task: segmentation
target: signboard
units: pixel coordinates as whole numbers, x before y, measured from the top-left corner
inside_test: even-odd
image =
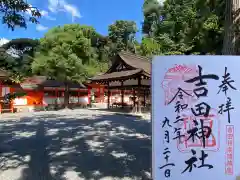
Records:
[[[240,173],[240,90],[240,73],[239,69],[240,63],[240,58],[237,56],[232,57],[228,56],[163,56],[154,58],[152,66],[152,98],[153,110],[152,114],[153,120],[152,124],[153,134],[153,179],[156,180],[200,180],[205,179],[228,180],[236,180]]]

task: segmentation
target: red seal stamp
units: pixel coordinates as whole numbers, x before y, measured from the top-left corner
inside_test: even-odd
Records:
[[[191,83],[184,82],[195,77],[199,76],[199,70],[196,65],[176,65],[172,68],[168,69],[165,75],[162,83],[162,87],[164,91],[165,96],[164,103],[166,106],[172,103],[180,105],[179,107],[185,108],[180,112],[174,111],[178,113],[175,115],[179,117],[184,121],[180,121],[175,128],[178,132],[178,137],[180,133],[181,138],[177,139],[177,147],[180,152],[189,152],[193,149],[202,149],[203,146],[205,151],[218,151],[220,147],[220,122],[217,110],[209,107],[209,114],[207,117],[203,116],[197,116],[193,114],[192,109],[195,105],[198,100],[194,93],[195,84]],[[203,123],[202,127],[208,128],[210,133],[207,138],[201,139],[196,133],[196,136],[189,138],[191,134],[188,132],[196,128],[201,131],[201,127],[196,127],[196,122],[200,121]],[[181,90],[181,95],[178,94]]]
[[[196,66],[194,65],[189,66],[183,65],[176,65],[172,68],[168,69],[164,77],[164,79],[162,83],[162,88],[164,89],[165,95],[165,105],[166,105],[173,99],[175,95],[178,91],[179,86],[180,87],[186,92],[189,94],[193,95],[193,93],[194,85],[192,84],[186,83],[185,81],[194,77],[198,75],[198,71]],[[185,103],[190,104],[196,101],[197,100],[190,96],[186,96],[183,98],[185,101]],[[175,103],[177,100],[178,99],[175,99]]]

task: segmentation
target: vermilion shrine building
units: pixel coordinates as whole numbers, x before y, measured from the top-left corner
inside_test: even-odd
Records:
[[[109,108],[115,105],[119,105],[123,107],[125,106],[132,105],[134,108],[138,103],[138,107],[145,106],[150,104],[150,86],[151,82],[150,78],[151,74],[151,66],[150,59],[146,58],[147,57],[138,56],[128,52],[120,52],[114,57],[112,65],[106,73],[96,76],[91,79],[91,84],[94,89],[98,92],[98,101],[103,102],[107,102]],[[103,98],[105,93],[105,98]]]
[[[116,106],[130,106],[135,107],[146,106],[150,104],[150,75],[151,67],[150,60],[145,57],[137,56],[127,52],[120,52],[114,57],[112,65],[106,73],[93,77],[90,83],[86,83],[85,85],[77,83],[69,83],[69,105],[86,105],[90,104],[91,98],[91,94],[95,93],[95,101],[98,103],[107,103],[109,108]],[[65,86],[63,82],[53,80],[49,80],[43,76],[36,76],[28,78],[21,84],[12,83],[9,79],[7,73],[4,71],[0,71],[0,95],[1,93],[0,99],[2,100],[5,95],[9,93],[20,92],[24,92],[25,96],[14,99],[10,104],[6,104],[1,101],[0,107],[0,112],[6,111],[10,112],[19,111],[30,111],[36,108],[51,105],[55,105],[62,106],[64,103],[64,94]]]
[[[10,112],[19,111],[30,111],[39,108],[45,107],[51,105],[58,105],[59,107],[63,106],[64,102],[64,92],[65,86],[63,82],[53,80],[49,80],[43,76],[35,76],[26,79],[23,83],[19,84],[10,83],[9,81],[2,81],[0,90],[1,96],[1,100],[8,93],[20,92],[24,92],[26,96],[19,97],[14,99],[10,104],[6,104],[1,101],[0,107],[1,112],[6,111]],[[83,84],[72,83],[68,83],[69,85],[69,105],[85,105],[89,104],[90,96],[89,98],[90,93],[90,89],[86,88]],[[7,76],[4,78],[7,79]]]

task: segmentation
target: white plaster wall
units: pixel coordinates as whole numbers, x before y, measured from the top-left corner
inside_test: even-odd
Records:
[[[56,98],[52,97],[44,97],[43,100],[45,104],[55,104]],[[86,96],[84,97],[79,97],[79,103],[82,104],[86,104],[90,103],[88,101],[88,97]],[[78,103],[78,97],[69,97],[69,103]],[[57,103],[60,104],[64,104],[64,98],[62,97],[58,98],[57,99]]]

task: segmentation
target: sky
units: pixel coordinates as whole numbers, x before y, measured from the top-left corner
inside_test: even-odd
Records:
[[[144,0],[80,0],[27,0],[33,7],[38,7],[42,14],[42,16],[40,19],[40,24],[37,25],[29,23],[27,29],[17,28],[13,31],[12,31],[2,24],[0,27],[0,38],[12,39],[25,37],[26,38],[39,38],[43,37],[46,32],[51,28],[55,26],[75,23],[93,26],[98,32],[104,35],[107,35],[109,25],[114,23],[117,20],[131,20],[135,21],[139,29],[141,32],[141,24],[143,21],[142,6]],[[137,34],[137,38],[140,39],[140,32]]]

